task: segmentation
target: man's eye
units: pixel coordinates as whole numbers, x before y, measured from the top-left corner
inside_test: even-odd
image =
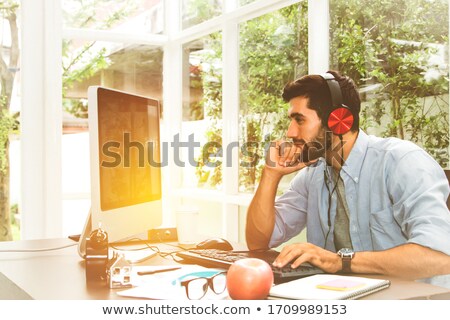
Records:
[[[299,117],[295,117],[295,121],[298,123],[302,123],[303,122],[303,118]]]

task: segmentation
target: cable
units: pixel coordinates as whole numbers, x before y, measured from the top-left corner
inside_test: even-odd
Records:
[[[78,243],[74,243],[74,244],[67,245],[58,247],[50,248],[31,249],[24,249],[6,250],[0,250],[0,252],[8,252],[12,253],[13,252],[36,252],[51,251],[58,250],[78,245]]]
[[[120,248],[113,245],[110,245],[110,247],[116,250],[123,251],[136,251],[150,249],[155,252],[161,257],[165,259],[168,257],[172,258],[173,261],[178,262],[180,262],[173,257],[174,253],[175,254],[182,251],[186,251],[187,250],[182,250],[170,252],[162,252],[157,246],[153,246],[151,245],[143,239],[137,238],[131,238],[124,242],[125,244],[129,242],[132,244],[135,239],[144,243],[141,243],[145,245],[145,247],[129,249],[130,248],[124,249]],[[180,248],[179,246],[169,244],[165,243],[165,245],[170,245],[175,247]]]
[[[328,217],[328,230],[326,235],[324,244],[323,249],[325,249],[330,231],[331,229],[331,204],[332,196],[334,193],[337,187],[338,183],[341,178],[340,176],[340,172],[344,164],[343,140],[343,135],[339,135],[340,142],[341,146],[341,151],[340,166],[339,170],[336,175],[336,180],[334,184],[334,186],[331,192],[330,191],[328,184],[328,177],[327,166],[325,167],[324,172],[324,178],[326,187],[329,195],[328,202],[327,219]]]

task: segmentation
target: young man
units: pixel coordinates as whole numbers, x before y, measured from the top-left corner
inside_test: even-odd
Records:
[[[306,261],[330,273],[342,272],[383,274],[422,280],[450,288],[450,215],[446,203],[449,192],[449,184],[441,167],[424,151],[412,143],[393,138],[383,139],[368,135],[359,129],[360,98],[353,81],[330,70],[326,75],[307,75],[289,84],[284,88],[283,97],[290,107],[288,113],[290,120],[287,137],[292,140],[289,144],[282,141],[277,142],[269,149],[261,181],[248,210],[246,234],[249,249],[261,249],[277,247],[307,228],[307,243],[297,243],[284,246],[274,265],[279,267],[291,264],[294,268]],[[331,133],[327,119],[333,107],[328,81],[337,81],[342,97],[342,102],[353,115],[354,120],[350,130],[342,134]],[[277,188],[282,176],[298,171],[289,188],[283,195],[276,199]]]

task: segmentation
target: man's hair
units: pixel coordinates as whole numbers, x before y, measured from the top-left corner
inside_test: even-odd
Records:
[[[289,83],[284,87],[282,96],[285,102],[287,102],[296,97],[303,97],[308,98],[308,108],[316,111],[318,115],[322,120],[322,124],[326,129],[327,125],[325,117],[329,114],[333,106],[332,104],[331,95],[326,81],[319,75],[307,75]],[[359,128],[359,115],[361,102],[358,91],[354,82],[352,79],[346,76],[342,76],[336,71],[328,71],[328,73],[332,74],[340,86],[342,94],[342,103],[350,109],[354,117],[354,122],[351,130],[356,132]]]

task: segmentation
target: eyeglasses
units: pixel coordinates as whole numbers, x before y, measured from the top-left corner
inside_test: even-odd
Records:
[[[197,300],[203,298],[210,287],[215,294],[220,294],[224,292],[226,288],[226,271],[210,270],[207,271],[203,271],[190,273],[182,276],[172,282],[174,285],[178,283],[185,288],[188,299],[193,300]]]

